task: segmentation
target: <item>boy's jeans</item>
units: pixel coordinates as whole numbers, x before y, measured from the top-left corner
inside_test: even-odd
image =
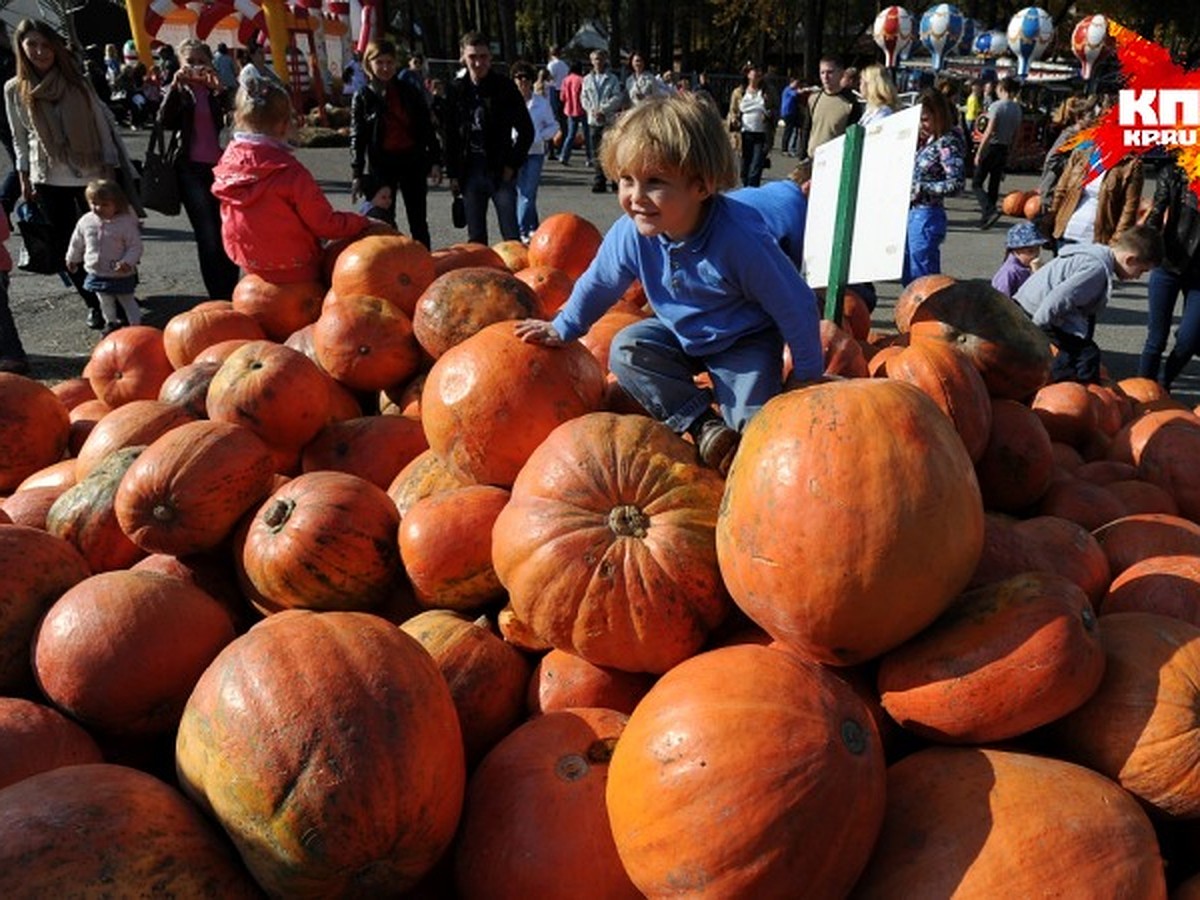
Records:
[[[1078,336],[1051,325],[1043,328],[1052,343],[1059,351],[1052,360],[1051,381],[1055,383],[1069,381],[1087,384],[1100,382],[1101,351],[1091,336],[1094,329],[1094,319],[1089,322],[1088,335],[1083,337]]]
[[[782,390],[782,335],[772,328],[742,337],[726,350],[703,357],[693,357],[686,354],[674,333],[658,318],[650,318],[626,327],[615,336],[611,344],[609,365],[619,384],[653,416],[680,434],[716,400],[726,425],[740,431],[761,406]],[[705,371],[709,373],[713,386],[712,391],[695,386],[694,375]]]
[[[912,206],[909,212],[907,226],[907,241],[901,282],[906,285],[920,276],[941,273],[940,248],[947,234],[947,220],[944,206]]]

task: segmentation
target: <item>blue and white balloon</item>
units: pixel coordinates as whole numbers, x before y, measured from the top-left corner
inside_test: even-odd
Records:
[[[997,58],[1008,50],[1007,38],[1004,32],[997,30],[983,32],[975,37],[974,50],[976,55],[989,59]]]
[[[955,50],[962,36],[964,18],[956,7],[948,3],[941,3],[925,11],[920,21],[920,42],[930,52],[933,70],[938,71],[943,67],[945,57]]]
[[[1021,77],[1028,75],[1030,64],[1042,56],[1053,42],[1054,30],[1053,21],[1046,11],[1037,7],[1028,7],[1017,12],[1010,21],[1007,32],[1009,49],[1017,59],[1017,73]]]

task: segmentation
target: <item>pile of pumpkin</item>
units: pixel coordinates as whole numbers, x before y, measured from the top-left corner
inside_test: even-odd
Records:
[[[6,896],[87,892],[197,896],[649,897],[1024,896],[1047,894],[1160,897],[1196,872],[1200,810],[1200,418],[1147,381],[1047,386],[1050,346],[1013,304],[984,284],[933,276],[913,283],[896,304],[897,333],[874,333],[862,301],[849,295],[842,325],[822,324],[828,376],[775,397],[749,425],[727,479],[697,464],[691,444],[637,411],[606,374],[607,338],[644,312],[636,288],[580,342],[554,349],[516,340],[511,320],[552,314],[597,248],[601,235],[576,215],[546,221],[529,247],[460,245],[431,254],[407,238],[375,236],[329,250],[329,283],[279,288],[246,278],[230,303],[204,303],[157,329],[126,327],[99,342],[82,378],[53,386],[6,374],[0,381],[0,757],[0,885]]]

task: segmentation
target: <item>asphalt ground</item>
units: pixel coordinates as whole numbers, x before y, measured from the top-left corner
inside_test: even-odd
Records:
[[[35,377],[50,384],[80,374],[100,334],[86,327],[85,308],[75,292],[53,276],[40,276],[14,270],[10,287],[10,301]],[[166,217],[151,211],[144,223],[144,250],[138,294],[147,324],[162,326],[176,313],[203,299],[196,251],[187,216]],[[979,214],[969,191],[947,203],[949,233],[942,249],[943,271],[956,278],[990,278],[1003,259],[1005,230],[1016,221],[1005,217],[988,231],[978,230]],[[1096,336],[1109,372],[1118,379],[1136,374],[1137,360],[1145,337],[1146,281],[1118,285],[1099,323]],[[580,155],[568,167],[546,160],[537,202],[541,217],[568,210],[583,215],[605,231],[620,214],[615,193],[592,194],[589,174]],[[350,209],[348,148],[304,148],[296,151],[338,209]],[[429,219],[434,248],[465,240],[465,232],[452,226],[449,189],[444,185],[430,188]],[[873,325],[880,330],[893,330],[893,307],[900,290],[899,282],[880,282]],[[1200,404],[1200,361],[1193,360],[1176,381],[1174,395],[1190,405]],[[144,153],[148,132],[126,131],[125,136],[130,153],[139,159]],[[1009,174],[1001,191],[1033,188],[1035,175]],[[783,178],[793,161],[775,152],[766,179]],[[21,241],[14,233],[7,245],[15,260]],[[493,214],[490,220],[490,240],[500,240]],[[1144,193],[1152,195],[1155,183],[1148,178]]]

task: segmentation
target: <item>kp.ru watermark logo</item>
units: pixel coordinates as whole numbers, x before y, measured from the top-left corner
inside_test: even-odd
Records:
[[[1197,135],[1200,128],[1200,89],[1121,89],[1118,96],[1118,124],[1122,129],[1122,145],[1127,148],[1142,148],[1158,146],[1174,146],[1189,147],[1197,145]]]

